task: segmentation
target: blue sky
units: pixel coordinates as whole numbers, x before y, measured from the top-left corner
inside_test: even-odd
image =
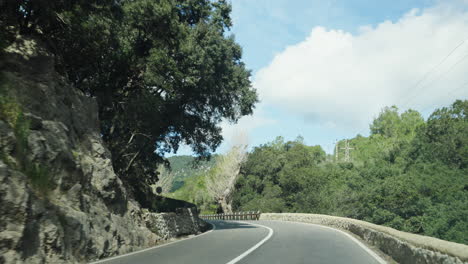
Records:
[[[255,72],[269,64],[275,54],[280,52],[288,46],[304,40],[313,27],[320,26],[337,29],[341,29],[351,32],[356,32],[361,25],[374,25],[387,20],[395,21],[410,10],[414,8],[423,8],[435,4],[434,0],[342,0],[231,0],[233,11],[231,16],[234,23],[232,31],[237,41],[243,47],[244,55],[244,60],[249,68]]]
[[[233,11],[232,16],[234,25],[231,31],[243,49],[243,60],[252,72],[253,85],[258,91],[261,101],[253,115],[242,119],[237,125],[223,124],[225,141],[217,152],[224,153],[232,144],[236,134],[242,133],[248,135],[250,147],[270,142],[277,136],[282,136],[287,140],[293,140],[300,134],[308,145],[321,145],[330,154],[336,139],[353,138],[357,133],[368,135],[368,125],[384,106],[396,105],[401,109],[414,108],[426,116],[436,108],[450,104],[455,98],[464,99],[468,98],[467,77],[468,60],[463,59],[468,52],[468,17],[466,0],[447,0],[443,1],[429,0],[295,0],[232,0]],[[189,148],[183,146],[178,154],[190,154]],[[449,57],[443,60],[457,45],[461,45]]]

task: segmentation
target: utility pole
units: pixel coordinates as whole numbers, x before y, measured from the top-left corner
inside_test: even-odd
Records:
[[[338,150],[339,152],[338,148],[338,145],[339,141],[337,140],[335,140],[335,162],[338,162]]]
[[[346,150],[345,151],[345,162],[349,162],[350,160],[350,150],[352,150],[355,148],[350,148],[349,146],[349,142],[350,141],[346,140],[345,147],[340,149]]]

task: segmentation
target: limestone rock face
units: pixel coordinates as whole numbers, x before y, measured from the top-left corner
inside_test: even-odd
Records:
[[[0,263],[79,263],[124,253],[155,245],[161,238],[157,229],[147,227],[147,221],[138,203],[128,198],[127,192],[118,176],[113,171],[109,152],[104,145],[99,132],[98,110],[96,102],[70,86],[64,78],[54,71],[54,58],[38,41],[21,38],[6,50],[0,60],[0,71],[3,77],[1,95],[19,106],[28,125],[26,133],[20,135],[14,123],[0,119]],[[27,146],[20,145],[21,135],[26,135]],[[184,235],[200,231],[195,229],[183,231]]]

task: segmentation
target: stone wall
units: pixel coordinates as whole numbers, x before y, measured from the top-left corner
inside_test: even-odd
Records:
[[[423,236],[399,231],[392,228],[377,225],[363,221],[347,218],[324,215],[314,214],[280,213],[262,213],[259,220],[271,220],[292,221],[317,224],[328,226],[348,231],[358,236],[366,242],[376,247],[399,263],[408,264],[419,264],[442,263],[446,264],[455,263],[457,264],[468,263],[468,246],[431,237]]]
[[[202,220],[198,218],[198,216],[196,208],[178,208],[174,214],[174,212],[164,213],[151,213],[145,210],[146,212],[144,215],[145,222],[148,228],[153,232],[164,239],[170,239],[168,238],[183,236],[192,234],[196,234],[207,229],[207,223]]]
[[[97,105],[94,99],[86,96],[69,85],[66,79],[59,75],[54,68],[54,57],[35,39],[19,38],[14,44],[7,48],[0,60],[0,94],[2,100],[0,121],[0,263],[80,263],[126,253],[155,245],[164,239],[184,234],[197,233],[197,216],[187,212],[158,215],[142,211],[139,204],[129,197],[120,179],[113,171],[110,153],[106,148],[100,135]],[[24,113],[23,118],[28,125],[18,127],[19,121],[15,118]]]

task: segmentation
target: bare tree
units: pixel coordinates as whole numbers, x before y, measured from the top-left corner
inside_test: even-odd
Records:
[[[160,164],[157,169],[159,181],[153,186],[153,190],[157,193],[165,194],[169,193],[172,188],[175,176],[175,174],[168,167],[163,164]]]
[[[207,176],[206,186],[209,193],[217,202],[221,207],[224,213],[232,213],[232,209],[231,205],[233,192],[235,183],[238,177],[241,165],[245,160],[247,156],[247,146],[245,143],[233,146],[227,154],[218,158],[216,164]]]

